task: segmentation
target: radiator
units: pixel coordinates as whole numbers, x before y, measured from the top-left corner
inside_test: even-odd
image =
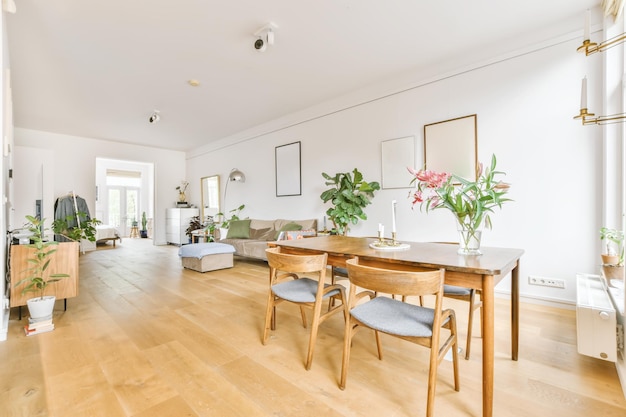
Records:
[[[618,333],[615,308],[608,294],[605,281],[601,276],[586,274],[577,274],[577,304],[576,308],[577,340],[578,353],[613,362],[617,361]]]

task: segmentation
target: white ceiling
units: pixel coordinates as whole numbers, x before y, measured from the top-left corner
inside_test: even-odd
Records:
[[[374,84],[421,73],[438,73],[467,65],[548,39],[577,31],[583,32],[584,11],[599,4],[599,0],[386,0],[319,0],[306,2],[294,0],[113,0],[97,1],[75,0],[15,0],[18,13],[6,15],[14,105],[14,123],[17,127],[180,150],[190,150],[266,122]],[[254,50],[255,32],[270,21],[277,25],[275,45],[261,53]],[[161,122],[152,125],[147,120],[154,109],[160,110]],[[200,80],[199,88],[186,84],[189,79]],[[592,23],[602,18],[595,8]]]

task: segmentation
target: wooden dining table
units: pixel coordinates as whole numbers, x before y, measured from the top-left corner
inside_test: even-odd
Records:
[[[439,243],[415,242],[401,242],[408,248],[398,249],[373,249],[370,244],[378,240],[374,238],[339,236],[320,236],[305,239],[278,241],[271,245],[281,247],[281,252],[295,254],[327,253],[329,266],[345,267],[346,260],[357,257],[362,264],[374,267],[403,270],[419,270],[425,268],[445,268],[445,284],[478,289],[482,291],[483,312],[482,317],[482,405],[483,417],[493,417],[494,377],[494,286],[510,273],[511,280],[511,352],[512,360],[518,360],[519,330],[519,263],[524,251],[519,249],[492,247],[481,247],[482,255],[461,255],[457,253],[458,245]]]

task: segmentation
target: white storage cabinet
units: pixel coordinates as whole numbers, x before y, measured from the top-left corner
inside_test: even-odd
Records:
[[[166,211],[166,240],[168,244],[180,245],[189,243],[189,239],[185,232],[189,225],[191,218],[199,215],[199,209],[195,208],[168,208]]]

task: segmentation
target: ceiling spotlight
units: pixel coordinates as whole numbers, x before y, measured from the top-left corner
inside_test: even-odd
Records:
[[[150,115],[149,120],[148,118],[149,123],[154,124],[160,121],[160,117],[159,112],[158,110],[154,110],[154,112]]]
[[[277,27],[273,22],[269,22],[268,24],[257,30],[254,34],[257,38],[254,43],[254,48],[259,52],[264,52],[267,48],[268,45],[273,45],[275,41],[275,32],[274,32]]]

